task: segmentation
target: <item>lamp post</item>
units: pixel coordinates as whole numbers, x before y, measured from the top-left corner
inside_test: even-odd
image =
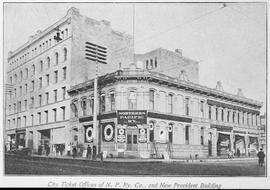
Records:
[[[106,56],[107,50],[108,49],[104,47],[93,43],[87,42],[85,42],[85,55],[87,60],[90,60],[95,62],[96,68],[94,82],[94,101],[93,120],[93,144],[96,145],[98,144],[98,140],[99,134],[98,136],[97,117],[97,100],[98,96],[97,92],[98,84],[99,64],[99,63],[106,64],[107,64],[106,60],[107,54]]]

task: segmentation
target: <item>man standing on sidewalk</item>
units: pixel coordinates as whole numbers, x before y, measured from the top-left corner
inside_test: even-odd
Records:
[[[261,148],[258,154],[257,154],[259,161],[258,159],[259,165],[260,166],[262,167],[264,162],[265,155],[262,148]]]
[[[90,146],[88,144],[87,151],[87,158],[90,158],[91,160],[91,152],[92,154],[91,150],[92,151]]]

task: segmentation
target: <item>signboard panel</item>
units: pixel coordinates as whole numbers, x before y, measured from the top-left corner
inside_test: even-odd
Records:
[[[117,112],[117,116],[118,124],[125,125],[137,125],[146,124],[147,122],[147,111],[145,110],[120,110]]]

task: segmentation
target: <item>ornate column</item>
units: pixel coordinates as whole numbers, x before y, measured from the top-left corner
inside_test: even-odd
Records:
[[[217,155],[217,147],[218,135],[218,131],[217,133],[216,129],[214,129],[212,135],[212,156],[216,157]]]
[[[248,154],[249,152],[249,137],[246,133],[245,138],[245,148],[246,156],[250,155]]]
[[[212,108],[211,112],[212,116],[211,114],[211,119],[214,120],[216,119],[216,106],[211,106],[211,110]]]
[[[230,150],[231,152],[234,148],[234,142],[235,140],[233,130],[232,130],[230,134],[230,148],[229,146]],[[235,151],[235,150],[234,149],[234,151]]]

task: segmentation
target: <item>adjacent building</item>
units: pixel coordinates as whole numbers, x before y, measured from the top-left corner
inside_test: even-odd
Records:
[[[64,150],[64,154],[73,147],[77,147],[80,156],[85,156],[85,150],[88,145],[97,147],[97,151],[112,157],[171,158],[197,158],[226,155],[228,151],[236,151],[238,148],[242,155],[254,155],[260,145],[260,109],[263,103],[244,97],[241,88],[236,95],[224,92],[220,81],[214,89],[199,84],[199,62],[183,56],[182,50],[178,49],[172,51],[160,48],[144,54],[134,54],[132,36],[111,29],[109,21],[97,21],[81,15],[77,9],[71,8],[64,17],[50,27],[30,37],[29,41],[21,47],[14,51],[9,53],[6,79],[9,86],[5,101],[6,111],[5,119],[6,123],[5,130],[6,145],[10,148],[29,147],[36,153],[47,145],[50,149],[50,154],[55,155]],[[107,64],[100,64],[98,84],[98,127],[93,129],[93,112],[94,108],[93,83],[96,69],[95,62],[85,59],[85,42],[96,44],[106,48]]]

